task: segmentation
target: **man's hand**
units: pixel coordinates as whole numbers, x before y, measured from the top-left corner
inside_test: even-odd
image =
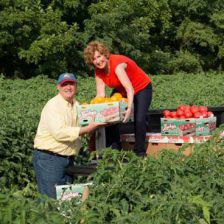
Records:
[[[88,134],[94,131],[95,131],[95,129],[105,126],[107,123],[105,122],[92,122],[90,123],[86,126],[81,127],[80,130],[79,135],[81,136],[85,134]]]
[[[90,132],[91,132],[98,128],[106,125],[108,123],[104,122],[94,122],[96,121],[89,123],[89,125],[87,126]]]

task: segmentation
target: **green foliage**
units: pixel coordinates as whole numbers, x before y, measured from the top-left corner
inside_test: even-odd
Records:
[[[15,193],[9,193],[8,195],[0,194],[0,199],[1,203],[0,210],[0,219],[2,224],[13,223],[30,224],[35,223],[39,224],[46,223],[58,224],[65,223],[64,220],[65,219],[59,212],[57,208],[57,202],[54,202],[48,199],[43,198],[41,202],[42,203],[38,203],[38,200],[33,200],[26,198],[20,196]]]
[[[36,130],[41,110],[46,101],[56,92],[53,88],[53,82],[43,77],[38,77],[34,79],[25,81],[21,80],[13,81],[4,79],[0,80],[1,85],[0,96],[1,106],[0,113],[1,117],[0,124],[1,128],[0,129],[1,134],[0,143],[0,152],[2,160],[0,167],[0,174],[1,178],[0,185],[1,190],[11,188],[15,185],[19,186],[23,188],[33,180],[33,169],[30,169],[31,165],[31,155],[33,147],[33,140]],[[46,92],[46,86],[48,87]]]
[[[186,73],[193,72],[193,73],[202,72],[202,68],[199,62],[198,57],[194,56],[194,55],[187,51],[180,51],[176,53],[175,57],[173,57],[173,59],[169,61],[169,63],[167,66],[170,70],[171,71],[175,73],[180,70],[186,72]]]
[[[31,158],[33,147],[33,141],[36,131],[41,111],[46,102],[56,94],[55,81],[42,76],[30,79],[25,81],[20,79],[14,80],[5,79],[2,75],[0,79],[1,90],[0,91],[0,104],[1,102],[0,114],[1,118],[0,123],[0,155],[2,159],[0,166],[0,189],[3,191],[15,187],[21,189],[27,186],[34,188],[33,182],[34,182],[32,165]],[[151,109],[175,108],[180,104],[194,104],[210,106],[215,106],[224,105],[224,97],[223,88],[224,78],[223,74],[208,73],[210,74],[179,74],[170,76],[164,75],[152,76],[153,90],[153,99]],[[86,78],[78,77],[78,86],[77,99],[81,102],[89,102],[96,95],[94,78]],[[87,147],[85,137],[83,141],[85,151]],[[108,97],[110,94],[111,89],[107,89]]]
[[[96,172],[85,181],[93,181],[94,185],[90,186],[90,194],[87,200],[81,204],[77,204],[75,200],[64,202],[59,202],[41,197],[36,199],[24,198],[17,192],[4,194],[0,194],[0,216],[2,224],[11,223],[80,223],[81,219],[86,223],[155,223],[155,224],[166,223],[170,224],[177,223],[189,224],[200,223],[213,223],[220,224],[224,222],[224,215],[223,211],[224,201],[222,196],[224,186],[223,175],[224,169],[223,146],[215,144],[211,140],[210,142],[196,146],[192,155],[186,158],[181,152],[173,152],[168,150],[162,151],[157,159],[150,157],[143,159],[138,157],[131,152],[120,152],[109,149],[105,149]],[[214,152],[221,147],[222,153]]]
[[[197,1],[187,0],[162,0],[158,1],[154,0],[129,1],[121,0],[86,1],[74,0],[57,0],[45,1],[41,0],[25,1],[14,1],[2,0],[0,4],[1,9],[0,16],[0,72],[10,77],[30,78],[39,74],[45,74],[54,79],[61,71],[76,71],[85,76],[88,70],[83,59],[83,51],[88,42],[94,39],[99,39],[107,43],[112,52],[126,55],[134,59],[147,73],[158,74],[163,73],[170,74],[180,71],[196,72],[201,71],[223,71],[224,42],[223,37],[223,18],[224,8],[222,0],[206,1],[201,0]],[[183,61],[188,60],[187,64]]]
[[[102,39],[109,45],[113,53],[120,53],[128,55],[138,62],[145,70],[147,72],[152,71],[150,64],[150,56],[157,48],[158,50],[157,44],[162,38],[164,31],[168,26],[168,22],[170,15],[169,11],[170,11],[166,1],[156,1],[152,0],[140,1],[127,1],[122,0],[118,1],[103,1],[93,4],[89,7],[89,11],[91,18],[85,21],[85,29],[88,34],[90,39]],[[160,27],[157,27],[158,23]]]
[[[24,78],[28,78],[35,75],[43,73],[55,78],[61,71],[72,70],[79,67],[76,63],[80,63],[80,57],[78,49],[74,50],[79,43],[80,34],[78,30],[80,25],[75,21],[76,17],[73,17],[74,21],[70,23],[62,18],[73,10],[78,11],[80,6],[82,8],[84,3],[77,1],[65,1],[65,8],[61,7],[58,1],[43,5],[42,1],[38,0],[30,1],[9,1],[5,0],[0,3],[0,7],[2,8],[0,15],[0,26],[1,30],[0,33],[1,39],[0,44],[1,48],[0,52],[1,64],[1,72],[11,76],[16,76]]]
[[[37,194],[31,160],[32,160],[33,141],[42,108],[48,100],[56,94],[55,81],[42,76],[26,80],[10,80],[1,75],[0,80],[1,87],[0,92],[0,155],[1,159],[0,168],[0,219],[2,224],[13,223],[78,223],[82,220],[86,223],[156,223],[181,223],[185,224],[206,223],[222,224],[224,220],[223,205],[224,207],[223,193],[224,183],[223,179],[224,165],[224,145],[219,139],[219,133],[224,127],[220,127],[208,143],[197,145],[192,156],[186,157],[181,153],[162,152],[158,159],[150,157],[145,159],[137,157],[131,152],[119,152],[108,149],[102,151],[102,159],[96,172],[91,177],[83,177],[75,181],[95,183],[90,187],[90,196],[84,204],[77,204],[76,200],[62,203],[44,198]],[[174,108],[181,103],[192,103],[211,106],[224,105],[223,85],[224,81],[223,74],[208,73],[210,74],[195,74],[160,75],[152,77],[154,93],[152,109]],[[95,87],[94,78],[88,78],[78,77],[78,88],[77,99],[81,102],[88,101],[95,96]]]
[[[222,89],[224,78],[223,74],[209,73],[190,74],[184,73],[178,73],[174,75],[165,75],[151,76],[153,85],[153,98],[152,102],[151,109],[164,108],[175,108],[179,105],[182,104],[214,106],[224,105],[224,95]]]
[[[98,169],[93,178],[95,184],[91,188],[91,192],[90,197],[87,203],[88,209],[87,208],[86,222],[91,223],[98,217],[98,223],[182,223],[198,223],[198,219],[207,223],[221,223],[223,220],[223,212],[219,205],[224,203],[223,199],[221,198],[223,185],[224,183],[222,179],[223,156],[220,156],[209,149],[215,145],[203,144],[195,148],[194,154],[190,157],[186,158],[180,153],[174,153],[167,151],[162,152],[158,159],[148,158],[143,160],[136,157],[131,153],[128,152],[125,154],[112,151],[106,151]]]

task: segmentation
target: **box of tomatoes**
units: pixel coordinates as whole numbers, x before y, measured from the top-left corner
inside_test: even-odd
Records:
[[[112,102],[98,103],[91,104],[79,105],[77,108],[78,117],[80,125],[84,126],[94,121],[97,122],[116,123],[121,122],[124,118],[124,114],[126,110],[127,106],[127,102],[121,100],[121,101]],[[132,115],[131,113],[130,121],[133,121],[133,108],[132,110]]]
[[[183,119],[165,118],[161,118],[161,135],[164,136],[180,136],[191,135],[195,135],[196,129],[195,119]]]
[[[181,119],[167,118],[169,119],[163,118],[161,118],[161,134],[164,136],[183,136],[187,135],[194,136],[206,136],[211,134],[212,132],[216,127],[216,117],[212,116],[213,117],[203,118],[197,118]]]
[[[202,106],[192,105],[193,106],[185,105],[179,105],[175,111],[164,110],[163,116],[164,114],[164,116],[161,120],[161,134],[165,136],[181,136],[188,135],[203,136],[210,135],[212,131],[216,128],[216,118],[212,112],[208,111],[208,109],[206,106]]]

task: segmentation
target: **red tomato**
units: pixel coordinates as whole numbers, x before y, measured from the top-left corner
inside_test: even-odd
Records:
[[[209,111],[207,113],[208,117],[210,117],[214,116],[213,112]]]
[[[185,105],[185,111],[189,111],[191,108],[191,106],[187,105]]]
[[[184,115],[184,111],[179,109],[178,109],[176,113],[178,117],[182,117],[180,116]]]
[[[202,116],[201,112],[197,111],[199,112],[195,112],[194,114],[194,118],[200,118]]]
[[[203,118],[207,118],[208,116],[208,115],[207,111],[205,111],[201,112],[201,113],[203,117]]]
[[[193,114],[199,111],[199,109],[197,105],[192,105],[190,109],[190,110]]]
[[[185,109],[185,105],[179,105],[177,108],[177,110],[181,110],[184,111]]]
[[[164,110],[163,113],[164,117],[170,116],[170,111],[168,110]]]
[[[183,111],[190,110],[190,106],[188,105],[179,105],[177,109],[179,109]]]
[[[177,112],[176,111],[172,111],[171,113],[170,111],[170,116],[173,118],[177,118]]]
[[[182,115],[178,118],[183,119],[187,118],[183,115]]]
[[[207,112],[208,110],[209,109],[205,106],[199,106],[198,108],[200,112]]]
[[[188,111],[185,111],[185,117],[187,118],[191,118],[193,115],[190,110],[186,110]]]

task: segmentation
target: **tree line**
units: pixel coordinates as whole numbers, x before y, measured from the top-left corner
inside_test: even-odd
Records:
[[[181,71],[194,73],[212,71],[224,71],[224,0],[140,0],[136,1],[132,0],[81,0],[1,0],[0,5],[0,73],[9,78],[28,78],[41,74],[54,78],[63,71],[72,71],[81,75],[89,75],[93,73],[85,64],[83,58],[83,51],[88,42],[97,39],[105,42],[113,53],[125,54],[135,60],[148,74],[174,74]]]

